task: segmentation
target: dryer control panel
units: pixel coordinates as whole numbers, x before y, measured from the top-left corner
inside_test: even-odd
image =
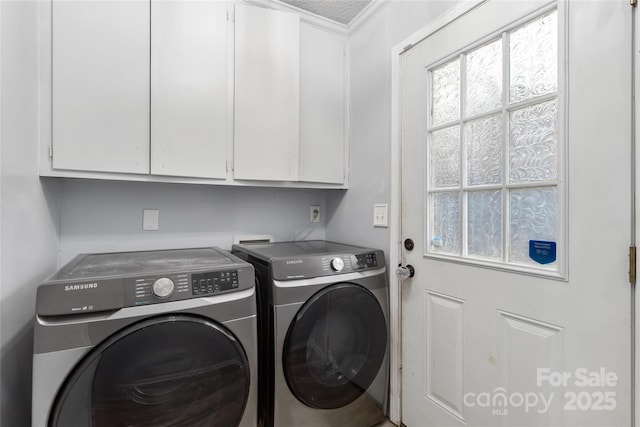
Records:
[[[311,256],[303,256],[284,259],[276,259],[271,262],[272,266],[273,278],[276,280],[292,280],[351,273],[382,267],[384,266],[384,256],[382,251],[375,251],[360,253],[323,255]]]

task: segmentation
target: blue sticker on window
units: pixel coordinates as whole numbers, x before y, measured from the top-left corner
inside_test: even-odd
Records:
[[[529,257],[536,262],[540,264],[548,264],[556,261],[556,242],[551,241],[531,240],[529,242]]]

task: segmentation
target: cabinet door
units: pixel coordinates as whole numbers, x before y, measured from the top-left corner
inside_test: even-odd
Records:
[[[318,28],[309,24],[301,23],[300,115],[300,181],[331,183],[344,183],[345,151],[345,37]]]
[[[208,178],[226,178],[228,129],[228,110],[227,47],[228,43],[227,2],[213,1],[178,1],[152,0],[151,7],[151,115],[151,174]]]
[[[53,168],[60,169],[133,173],[149,173],[149,58],[150,26],[149,3],[142,1],[62,1],[54,0],[52,6],[52,120]]]
[[[300,58],[299,30],[299,15],[257,7],[237,4],[235,16],[235,100],[234,179],[298,181],[299,62]]]

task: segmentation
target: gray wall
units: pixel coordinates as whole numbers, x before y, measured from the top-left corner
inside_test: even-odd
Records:
[[[329,193],[327,200],[330,219],[327,225],[327,239],[341,241],[384,249],[388,258],[390,244],[389,228],[373,228],[373,205],[377,203],[387,203],[391,212],[391,84],[391,49],[396,45],[455,5],[455,1],[392,1],[367,22],[349,36],[350,56],[350,182],[349,191],[345,193]]]
[[[0,1],[0,104],[1,117],[0,126],[0,186],[0,234],[2,238],[0,248],[0,391],[0,424],[4,427],[21,427],[30,425],[32,329],[36,285],[56,268],[58,243],[56,226],[58,222],[57,193],[56,183],[41,183],[38,177],[38,91],[37,46],[37,1]]]
[[[62,181],[60,192],[61,221],[60,226],[60,256],[62,265],[79,253],[177,248],[186,247],[217,246],[230,250],[234,235],[253,234],[274,234],[276,240],[284,241],[294,239],[325,239],[326,190],[226,187],[195,185],[76,180]],[[159,231],[142,231],[142,209],[159,209]],[[321,210],[321,222],[316,224],[309,223],[309,209],[310,205],[319,205]]]

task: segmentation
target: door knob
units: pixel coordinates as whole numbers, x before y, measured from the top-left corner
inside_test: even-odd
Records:
[[[415,273],[415,270],[413,266],[409,264],[405,266],[399,265],[397,269],[396,270],[396,275],[400,278],[398,279],[403,280],[409,278],[414,277]]]

